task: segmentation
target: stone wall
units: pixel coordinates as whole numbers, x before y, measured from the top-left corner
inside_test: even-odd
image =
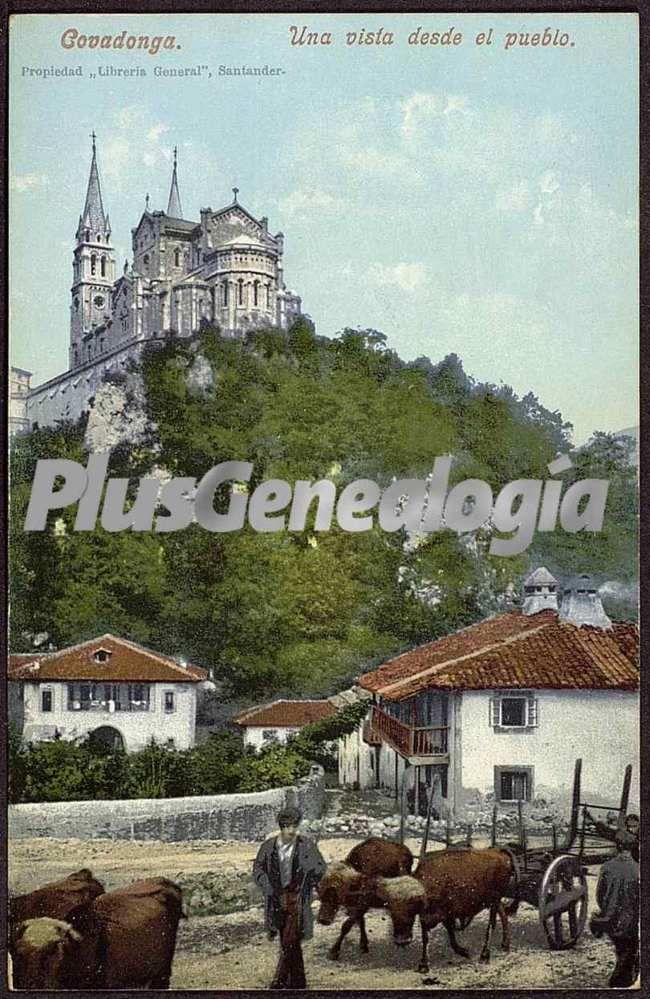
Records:
[[[9,838],[45,837],[90,839],[95,838],[177,841],[203,839],[219,839],[249,841],[260,840],[277,828],[276,815],[284,806],[298,806],[307,821],[321,817],[325,795],[324,773],[321,767],[313,766],[310,775],[293,786],[255,793],[161,799],[42,803],[12,805],[9,809]]]

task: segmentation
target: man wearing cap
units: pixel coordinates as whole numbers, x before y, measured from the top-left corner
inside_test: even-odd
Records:
[[[609,987],[628,988],[635,982],[639,968],[639,866],[631,854],[635,844],[635,837],[624,829],[617,833],[615,840],[617,855],[602,865],[597,887],[597,900],[600,912],[592,917],[590,924],[591,931],[597,936],[607,933],[615,946],[617,962],[609,981]]]
[[[270,940],[280,934],[280,958],[270,989],[305,988],[306,982],[300,941],[313,936],[313,921],[310,903],[312,890],[324,876],[326,865],[315,843],[299,835],[298,829],[302,816],[298,809],[289,807],[280,812],[277,818],[280,833],[263,842],[253,865],[253,877],[256,884],[265,894],[265,920]]]

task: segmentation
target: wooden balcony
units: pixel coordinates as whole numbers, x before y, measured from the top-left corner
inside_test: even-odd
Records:
[[[369,745],[374,746],[381,745],[382,739],[381,733],[374,727],[371,720],[367,720],[363,722],[362,736],[364,741]]]
[[[387,742],[403,756],[409,759],[414,758],[434,758],[441,762],[448,762],[448,727],[416,726],[409,726],[389,715],[377,706],[373,706],[370,722],[373,733],[379,736],[381,740]]]

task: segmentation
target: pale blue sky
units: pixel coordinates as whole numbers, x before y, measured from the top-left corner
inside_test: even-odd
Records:
[[[12,362],[33,371],[36,384],[67,367],[72,248],[90,166],[90,131],[96,130],[104,205],[111,217],[119,274],[148,191],[153,208],[166,208],[173,146],[179,147],[179,180],[184,216],[198,220],[200,207],[220,208],[231,200],[233,183],[240,187],[240,200],[255,216],[267,215],[272,232],[285,231],[285,277],[325,336],[347,325],[378,327],[405,360],[424,353],[435,360],[454,350],[476,378],[511,384],[521,395],[531,388],[548,408],[560,408],[581,443],[594,429],[620,429],[638,423],[637,26],[633,15],[454,15],[22,15],[12,18],[10,78],[10,281]],[[181,50],[161,53],[64,51],[58,43],[63,30],[73,25],[86,34],[174,34]],[[570,34],[575,47],[502,49],[506,31],[542,31],[548,26]],[[427,31],[461,30],[465,39],[458,48],[408,47],[407,35],[420,24]],[[291,47],[288,28],[293,24],[334,32],[334,45],[321,48]],[[345,31],[383,27],[396,33],[392,47],[345,46]],[[218,77],[219,64],[282,66],[285,75],[269,78]],[[213,79],[156,78],[154,68],[209,65]],[[85,78],[30,78],[24,67],[84,67]],[[99,66],[146,68],[146,79],[87,78]],[[493,26],[492,48],[475,46],[474,37]]]

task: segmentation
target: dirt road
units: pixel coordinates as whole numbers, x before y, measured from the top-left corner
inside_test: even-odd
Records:
[[[436,930],[429,945],[430,974],[425,976],[415,971],[419,958],[418,941],[402,951],[390,942],[390,924],[385,912],[372,912],[367,919],[371,952],[360,955],[356,929],[346,939],[339,962],[333,962],[326,953],[340,930],[340,918],[330,927],[316,926],[314,939],[303,946],[309,987],[339,991],[344,989],[591,988],[605,985],[613,964],[613,948],[606,940],[596,940],[586,931],[575,950],[564,952],[548,951],[536,911],[523,904],[512,922],[513,936],[511,953],[500,951],[500,930],[495,933],[490,964],[478,962],[488,914],[481,914],[460,937],[472,956],[466,960],[451,953],[444,930]],[[257,848],[256,844],[211,842],[178,843],[31,839],[11,842],[9,874],[11,893],[27,891],[85,865],[110,889],[145,876],[193,877],[220,867],[240,875],[249,870]],[[268,987],[277,959],[277,943],[268,941],[264,932],[261,907],[257,905],[224,915],[194,916],[180,924],[171,988],[198,989],[248,989]],[[334,839],[320,841],[319,846],[327,861],[344,858],[353,841]],[[590,895],[593,901],[596,870],[589,879]],[[417,843],[408,843],[416,851]]]

